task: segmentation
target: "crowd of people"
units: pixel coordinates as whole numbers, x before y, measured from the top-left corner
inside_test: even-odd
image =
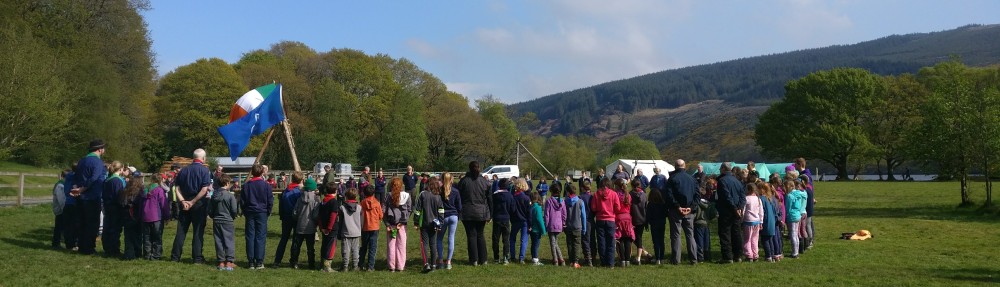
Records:
[[[271,267],[281,267],[289,240],[291,245],[288,267],[318,269],[328,272],[374,269],[380,243],[387,247],[385,259],[390,272],[406,271],[408,226],[419,231],[424,272],[452,268],[456,230],[460,221],[465,228],[469,266],[512,263],[544,265],[539,253],[542,238],[547,236],[552,265],[578,267],[585,266],[626,267],[636,264],[671,264],[711,262],[710,222],[717,219],[720,263],[781,261],[787,249],[795,259],[814,246],[813,208],[815,203],[811,174],[800,157],[781,174],[759,175],[751,162],[743,169],[724,162],[717,175],[706,175],[700,168],[689,174],[685,161],[677,159],[674,171],[664,175],[657,167],[650,178],[638,170],[629,173],[621,165],[608,177],[601,169],[593,179],[588,172],[581,177],[532,184],[529,178],[484,178],[477,162],[470,162],[466,173],[456,180],[450,172],[435,176],[418,176],[410,166],[402,177],[386,178],[381,170],[373,176],[367,166],[359,179],[335,180],[327,168],[327,175],[317,179],[298,172],[282,177],[283,187],[277,204],[281,235]],[[188,232],[192,232],[192,260],[204,265],[203,246],[207,219],[211,218],[218,270],[235,269],[236,217],[244,217],[246,269],[264,269],[268,222],[274,208],[276,183],[265,178],[266,166],[253,164],[248,180],[235,180],[220,169],[210,173],[203,149],[195,150],[192,164],[167,173],[151,175],[146,183],[142,174],[115,161],[104,163],[105,144],[97,139],[89,144],[90,153],[62,175],[54,190],[55,224],[52,247],[71,249],[85,255],[96,254],[96,239],[100,237],[105,257],[162,259],[164,223],[176,219],[176,232],[169,260],[180,262]],[[490,225],[492,257],[488,255],[485,228]],[[650,231],[652,255],[644,245],[644,232]],[[300,265],[299,257],[305,242],[307,263]],[[339,243],[342,266],[333,267]],[[320,247],[317,266],[315,244],[318,240]],[[686,244],[687,260],[683,260],[682,244]],[[667,257],[666,241],[669,237],[671,254]]]

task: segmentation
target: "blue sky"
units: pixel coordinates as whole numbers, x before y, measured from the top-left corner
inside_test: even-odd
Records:
[[[246,53],[284,40],[299,41],[320,52],[336,48],[348,48],[410,60],[442,80],[451,89],[475,100],[489,93],[511,104],[560,92],[664,70],[747,57],[840,44],[851,44],[895,34],[922,33],[951,29],[968,24],[1000,24],[1000,1],[980,0],[946,1],[904,0],[759,0],[702,1],[688,0],[613,0],[496,1],[492,0],[358,1],[207,1],[175,0],[152,2],[152,10],[143,13],[152,37],[158,70],[161,75],[201,58],[217,57],[232,63]]]

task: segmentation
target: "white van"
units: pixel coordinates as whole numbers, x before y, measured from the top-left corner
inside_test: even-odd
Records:
[[[489,166],[483,170],[482,175],[490,179],[495,175],[499,178],[504,179],[508,179],[515,176],[520,177],[519,168],[517,165],[497,165],[495,166]]]

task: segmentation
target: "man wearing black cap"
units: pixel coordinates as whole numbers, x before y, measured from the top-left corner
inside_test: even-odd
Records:
[[[77,165],[77,170],[74,181],[74,187],[71,192],[79,195],[81,212],[80,223],[80,236],[78,240],[79,253],[86,255],[96,254],[96,240],[100,227],[101,203],[104,183],[107,177],[106,169],[101,157],[106,151],[104,142],[99,139],[92,140],[88,147],[89,154],[80,160]]]
[[[195,149],[194,154],[194,159],[192,164],[182,169],[176,174],[175,183],[179,190],[178,199],[181,203],[182,207],[179,217],[171,256],[171,260],[176,262],[180,260],[188,230],[193,225],[193,236],[192,245],[193,259],[196,264],[204,263],[203,250],[204,233],[207,217],[207,200],[200,200],[205,198],[212,183],[210,170],[205,165],[206,152],[202,149]]]

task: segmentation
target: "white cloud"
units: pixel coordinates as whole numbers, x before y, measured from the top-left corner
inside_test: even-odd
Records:
[[[431,44],[423,40],[419,39],[410,39],[405,42],[406,46],[416,52],[420,55],[424,57],[432,58],[436,58],[440,56],[440,51]]]
[[[828,2],[815,0],[784,0],[783,6],[785,15],[773,18],[778,30],[797,44],[806,47],[824,46],[839,43],[838,37],[850,31],[854,26],[852,19]],[[833,3],[836,5],[845,3]]]
[[[448,83],[445,83],[449,91],[453,91],[469,98],[473,98],[481,96],[487,93],[483,89],[487,86],[481,84],[464,82],[452,82]]]

